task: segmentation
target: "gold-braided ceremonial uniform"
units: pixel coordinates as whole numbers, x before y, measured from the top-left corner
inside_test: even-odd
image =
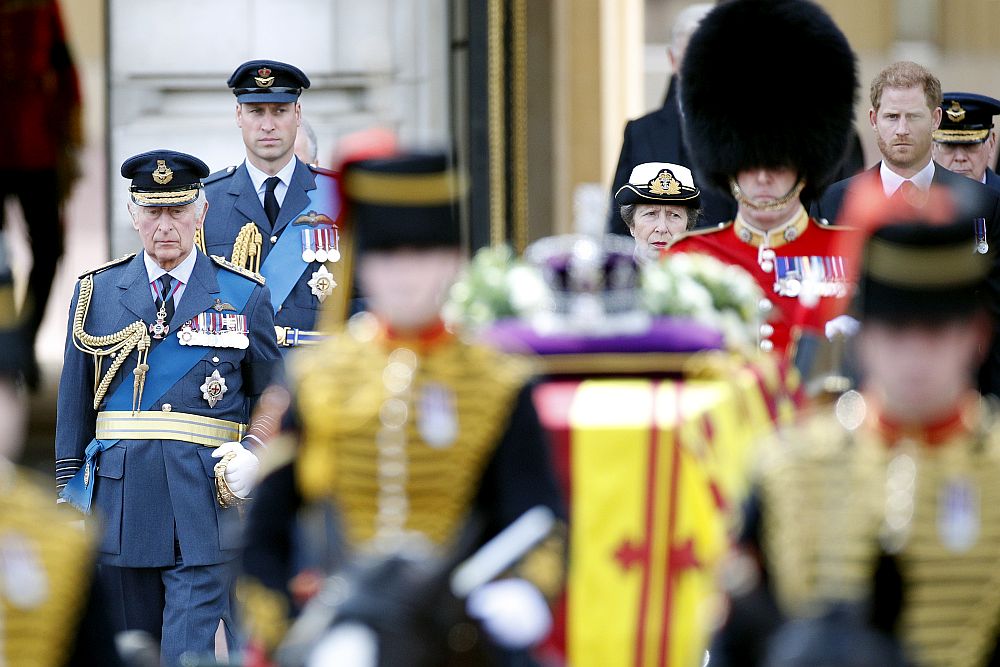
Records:
[[[30,474],[5,464],[0,472],[0,664],[22,667],[42,667],[64,665],[118,665],[109,630],[101,623],[95,603],[91,601],[91,589],[94,570],[94,541],[88,533],[70,526],[71,513],[52,504],[50,491],[30,478]]]
[[[442,552],[451,546],[474,508],[485,515],[490,533],[497,532],[534,505],[546,505],[558,511],[560,503],[528,387],[529,369],[525,363],[484,347],[465,345],[439,326],[417,340],[400,340],[388,335],[367,315],[353,321],[347,331],[292,359],[288,375],[296,403],[293,420],[297,425],[299,448],[294,461],[283,465],[262,481],[251,516],[245,565],[247,575],[240,592],[248,601],[250,632],[272,646],[280,637],[273,624],[291,609],[284,598],[290,574],[290,539],[274,537],[287,532],[302,508],[330,501],[337,509],[347,545],[351,550],[387,554],[420,543]],[[516,571],[548,595],[558,594],[562,579],[563,538],[553,537],[523,560]]]
[[[771,585],[784,612],[792,617],[819,613],[819,605],[833,600],[862,601],[874,588],[881,551],[889,552],[905,589],[898,633],[921,665],[974,667],[994,663],[1000,612],[1000,438],[995,406],[970,399],[951,420],[918,433],[897,431],[872,414],[854,432],[843,427],[833,414],[822,414],[781,435],[769,449],[761,475],[762,545]],[[856,412],[864,401],[854,392],[841,402],[841,409]]]

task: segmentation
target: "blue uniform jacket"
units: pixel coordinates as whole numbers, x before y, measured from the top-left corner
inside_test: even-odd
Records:
[[[209,565],[235,558],[241,545],[241,529],[237,509],[221,509],[216,499],[212,448],[174,440],[122,440],[99,455],[92,510],[104,522],[98,562],[121,567],[163,567],[175,564],[175,539],[186,565]],[[256,283],[242,312],[247,318],[249,345],[247,349],[204,347],[204,357],[149,408],[195,414],[247,424],[252,403],[263,389],[270,369],[281,359],[275,339],[268,289]],[[58,399],[56,442],[57,470],[81,464],[86,446],[94,438],[97,413],[94,409],[94,358],[73,345],[72,324],[79,293],[79,283],[70,308],[70,321]],[[94,290],[84,328],[91,335],[109,335],[140,319],[147,324],[155,320],[155,309],[141,253],[130,260],[95,273]],[[195,266],[170,322],[172,337],[184,322],[210,309],[220,292],[217,274],[226,270],[198,251]],[[225,380],[227,391],[212,408],[199,388],[216,369]],[[137,355],[134,350],[116,375],[106,395],[111,396],[121,382],[132,384]],[[101,377],[112,359],[104,358]],[[150,377],[158,370],[150,367]]]
[[[231,258],[234,242],[241,228],[248,222],[254,222],[262,234],[261,265],[265,261],[270,250],[284,232],[297,233],[287,227],[309,204],[309,192],[316,189],[316,178],[333,178],[332,172],[307,166],[295,157],[296,165],[273,229],[268,221],[244,163],[238,167],[216,172],[204,180],[206,197],[210,203],[204,226],[207,253]],[[274,317],[276,325],[308,330],[315,330],[320,303],[307,283],[321,265],[318,261],[307,265],[301,262],[302,275]],[[328,210],[318,211],[336,220],[339,206],[336,201],[330,201]]]

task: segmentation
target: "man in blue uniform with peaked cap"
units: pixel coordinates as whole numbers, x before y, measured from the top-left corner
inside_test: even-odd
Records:
[[[238,504],[249,495],[257,469],[255,425],[248,426],[250,410],[280,361],[267,289],[258,276],[216,258],[211,259],[194,248],[194,237],[203,222],[207,207],[200,179],[208,175],[208,167],[196,157],[162,149],[131,157],[122,165],[121,174],[131,180],[129,210],[144,249],[81,275],[72,301],[58,404],[56,443],[56,477],[61,497],[103,524],[99,546],[100,579],[109,598],[114,630],[142,629],[159,639],[164,664],[176,665],[184,653],[213,653],[220,619],[231,629],[230,598],[233,561],[241,548]]]
[[[987,165],[998,137],[994,129],[993,117],[1000,113],[1000,101],[984,95],[960,92],[950,92],[943,95],[941,124],[933,133],[932,151],[934,160],[946,169],[978,181],[996,190],[1000,190],[1000,177]]]
[[[295,137],[301,122],[300,92],[311,85],[307,76],[293,65],[269,60],[253,60],[239,66],[227,82],[236,97],[236,121],[241,130],[246,150],[246,161],[213,174],[205,180],[206,194],[211,205],[205,224],[203,249],[210,255],[223,255],[233,262],[265,277],[270,289],[278,342],[283,349],[318,343],[322,337],[316,330],[319,307],[326,301],[329,312],[346,313],[351,287],[351,251],[338,222],[339,205],[333,172],[302,163],[294,154]]]

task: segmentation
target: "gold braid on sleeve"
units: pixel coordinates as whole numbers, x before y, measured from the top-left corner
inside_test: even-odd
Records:
[[[240,230],[235,239],[232,253],[231,262],[252,272],[259,274],[263,238],[261,233],[254,222],[247,222]]]
[[[93,293],[93,278],[89,275],[81,279],[78,302],[74,313],[72,333],[73,344],[77,349],[94,357],[95,372],[94,383],[94,410],[98,409],[114,377],[133,350],[137,350],[137,365],[134,371],[133,398],[133,414],[139,411],[146,375],[149,369],[147,358],[151,342],[145,322],[139,320],[116,332],[105,336],[95,336],[85,332],[84,327]],[[113,361],[105,374],[101,377],[103,358],[112,355]]]

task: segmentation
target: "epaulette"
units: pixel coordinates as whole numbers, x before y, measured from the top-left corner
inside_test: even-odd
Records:
[[[314,173],[332,177],[336,177],[338,174],[338,172],[322,167],[317,166],[311,165],[307,165],[310,170]]]
[[[112,260],[95,268],[86,271],[78,276],[79,280],[87,276],[96,274],[110,268],[132,260],[137,254],[133,252]]]
[[[265,285],[265,280],[262,275],[255,273],[233,263],[221,256],[215,255],[210,255],[210,258],[217,264],[222,267],[256,282],[261,285]]]
[[[727,222],[721,222],[715,225],[708,227],[698,228],[686,231],[675,237],[668,247],[672,246],[677,243],[687,238],[714,233],[727,229],[733,225],[733,221],[729,221]]]
[[[231,165],[226,168],[215,172],[202,180],[202,184],[206,185],[230,176],[234,173],[237,167],[235,165]]]

